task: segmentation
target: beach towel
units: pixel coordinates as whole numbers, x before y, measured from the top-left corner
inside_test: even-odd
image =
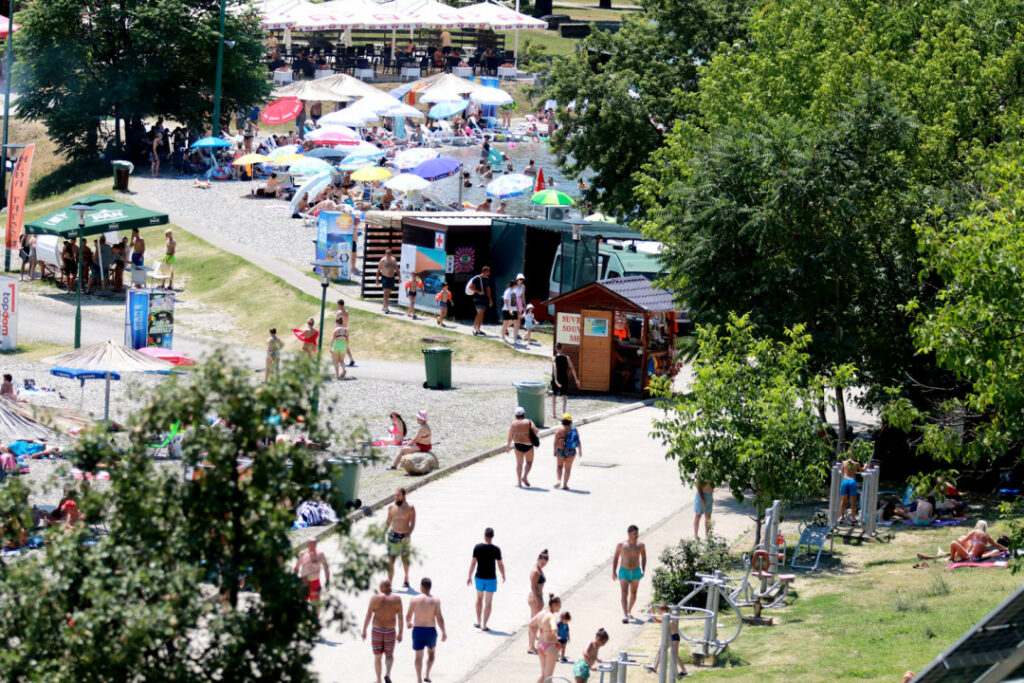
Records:
[[[953,519],[937,519],[933,520],[931,525],[938,527],[949,527],[966,525],[967,521],[966,518],[955,518]]]
[[[954,570],[964,568],[1006,568],[1009,562],[1005,559],[997,559],[995,560],[972,562],[948,562],[946,568],[948,570]]]

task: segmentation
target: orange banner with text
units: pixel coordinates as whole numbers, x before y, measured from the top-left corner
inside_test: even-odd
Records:
[[[13,250],[18,249],[23,228],[25,204],[27,197],[31,167],[35,144],[27,144],[14,165],[8,198],[8,207],[6,231],[6,247]]]

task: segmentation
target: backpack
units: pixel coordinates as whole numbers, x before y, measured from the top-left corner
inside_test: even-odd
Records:
[[[476,285],[473,283],[481,278],[480,274],[468,279],[465,289],[465,295],[472,296],[482,292],[478,290]]]
[[[566,434],[564,444],[564,449],[569,450],[576,450],[579,446],[580,442],[577,428],[571,427]]]

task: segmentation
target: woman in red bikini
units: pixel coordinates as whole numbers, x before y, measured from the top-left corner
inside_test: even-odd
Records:
[[[401,448],[395,458],[392,465],[389,469],[397,469],[402,458],[406,455],[418,452],[430,452],[432,449],[432,434],[428,422],[428,414],[426,410],[421,410],[417,412],[418,431],[409,443]]]
[[[319,336],[319,332],[315,326],[314,318],[308,318],[305,328],[293,328],[293,334],[303,345],[301,350],[311,356],[315,356],[317,351],[317,344]]]

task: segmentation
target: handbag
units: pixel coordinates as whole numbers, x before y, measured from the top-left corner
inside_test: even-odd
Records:
[[[535,429],[531,425],[530,432],[530,438],[531,444],[535,447],[540,447],[540,439]]]

